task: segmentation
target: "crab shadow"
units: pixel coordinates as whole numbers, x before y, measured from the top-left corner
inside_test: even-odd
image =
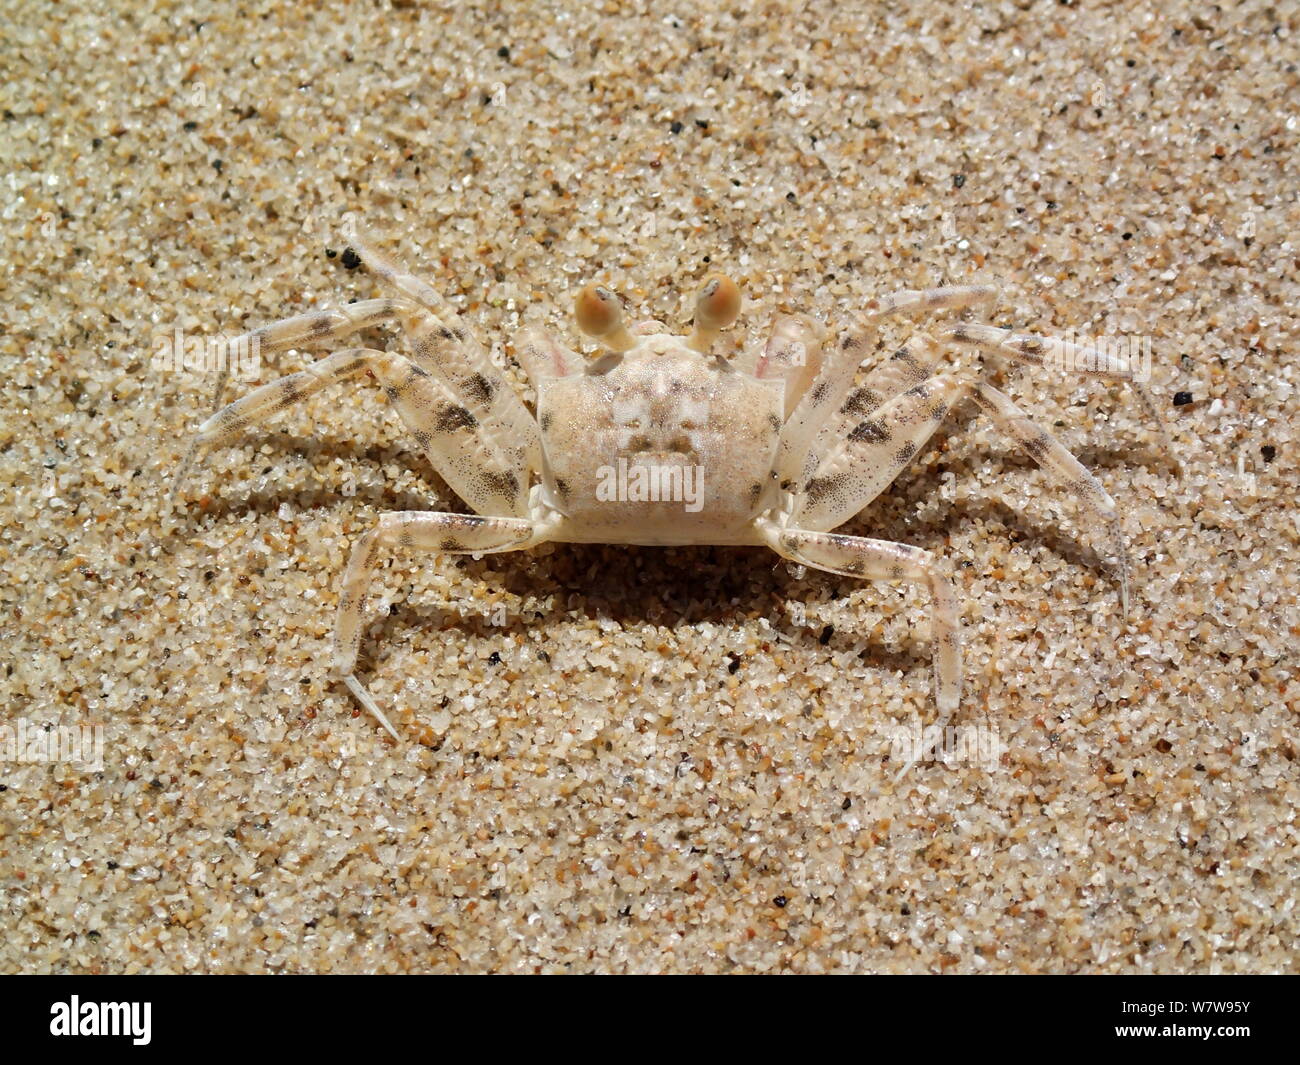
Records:
[[[930,641],[913,633],[885,642],[852,628],[827,634],[823,626],[795,624],[787,603],[840,600],[868,583],[810,569],[796,578],[785,561],[766,548],[702,547],[651,548],[614,545],[554,544],[543,559],[534,552],[493,554],[477,559],[461,555],[435,556],[524,601],[553,601],[579,616],[608,618],[623,627],[642,625],[738,624],[761,613],[792,649],[811,648],[824,640],[833,651],[856,650],[865,665],[887,671],[909,672],[931,668]],[[470,513],[418,453],[398,444],[362,444],[353,439],[275,433],[257,442],[272,455],[257,455],[251,467],[265,475],[288,459],[319,469],[322,460],[343,459],[346,464],[376,467],[397,463],[429,487],[429,492],[396,491],[382,482],[361,483],[346,497],[328,484],[270,487],[242,495],[223,493],[217,476],[200,522],[208,526],[252,513],[272,517],[286,502],[300,512],[333,510],[363,504],[379,510],[447,510]],[[1098,553],[1060,525],[1031,517],[991,495],[935,504],[931,474],[913,464],[866,511],[837,528],[839,532],[911,544],[941,554],[954,527],[979,520],[992,530],[1004,529],[1009,542],[1036,545],[1081,568],[1106,573],[1110,568]],[[360,669],[379,673],[403,630],[454,627],[485,639],[545,623],[548,611],[510,616],[502,627],[453,603],[439,604],[416,598],[393,603],[385,614],[367,621]],[[1160,454],[1141,455],[1132,448],[1093,447],[1078,454],[1088,467],[1132,466],[1146,457],[1159,464]],[[931,448],[962,438],[971,419],[963,417],[934,434]],[[994,457],[1009,469],[1034,469],[1034,461],[1013,449],[998,449]],[[719,662],[729,662],[729,652],[719,649]]]
[[[796,624],[787,604],[842,599],[863,583],[811,570],[801,579],[790,573],[785,561],[764,547],[682,547],[662,548],[556,543],[542,559],[525,553],[489,555],[475,561],[467,556],[440,556],[441,560],[473,573],[474,578],[521,601],[550,602],[557,605],[508,616],[506,625],[493,625],[489,616],[454,602],[435,603],[417,598],[392,603],[387,613],[369,621],[358,669],[380,674],[405,631],[453,628],[487,641],[542,626],[555,616],[608,619],[623,629],[652,624],[669,628],[707,623],[724,628],[766,615],[777,638],[790,650],[815,649],[819,643],[833,651],[855,650],[866,665],[883,670],[907,672],[929,668],[929,640],[912,634],[886,643],[851,628],[822,639],[823,624]],[[715,654],[719,669],[743,669],[743,658],[721,641]]]
[[[201,521],[205,526],[250,514],[271,516],[287,503],[298,512],[335,510],[342,505],[369,504],[384,510],[415,510],[446,509],[469,512],[419,454],[400,444],[362,444],[353,439],[277,433],[254,441],[258,453],[241,475],[266,474],[292,463],[319,470],[327,460],[341,459],[349,468],[366,467],[380,469],[389,464],[397,464],[431,487],[427,493],[397,492],[384,483],[361,483],[347,495],[327,482],[311,487],[274,486],[238,496],[222,486],[222,471],[230,467],[211,456],[193,472],[193,480],[205,476],[212,486],[208,492],[210,501],[203,507]],[[263,448],[271,452],[270,456],[261,453]]]

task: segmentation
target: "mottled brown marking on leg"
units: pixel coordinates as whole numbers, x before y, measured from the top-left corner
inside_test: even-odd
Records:
[[[856,389],[848,396],[840,409],[840,413],[850,416],[866,416],[876,409],[881,403],[881,396],[873,390],[864,386]]]
[[[513,471],[504,471],[499,473],[488,471],[481,475],[482,482],[493,492],[507,498],[513,498],[519,489],[519,480]]]
[[[1029,455],[1037,461],[1041,461],[1048,453],[1049,449],[1049,443],[1047,438],[1040,432],[1039,434],[1023,441],[1022,445]]]
[[[887,426],[880,419],[867,419],[857,425],[848,436],[848,440],[852,442],[860,442],[877,443],[891,439],[891,434]]]
[[[465,392],[472,399],[483,404],[490,403],[496,391],[496,386],[481,374],[475,372],[465,383]]]
[[[828,497],[837,497],[842,491],[845,478],[845,474],[841,473],[827,477],[814,477],[809,480],[805,489],[808,505],[814,506]]]
[[[478,424],[477,420],[470,411],[461,405],[448,403],[444,405],[436,412],[434,424],[435,431],[441,433],[448,433],[463,429],[471,429],[476,428]]]

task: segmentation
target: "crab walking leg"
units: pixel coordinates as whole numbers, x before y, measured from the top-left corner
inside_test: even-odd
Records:
[[[429,285],[378,251],[364,236],[354,232],[348,235],[348,239],[368,270],[396,290],[444,320],[454,319],[455,315],[445,300]]]
[[[944,727],[959,705],[962,685],[961,637],[958,604],[953,584],[939,569],[934,555],[923,549],[899,543],[833,533],[781,527],[771,521],[759,523],[759,530],[770,547],[787,559],[823,571],[866,580],[909,580],[924,583],[932,595],[932,627],[934,690],[938,713],[937,734],[942,736]],[[894,780],[901,778],[923,752],[915,752],[913,758],[900,770]]]
[[[262,387],[221,410],[203,424],[173,483],[172,499],[200,451],[229,441],[253,424],[259,423],[339,380],[371,369],[404,423],[431,464],[459,497],[478,512],[520,517],[527,513],[530,460],[525,450],[501,440],[486,415],[495,393],[489,388],[459,392],[446,378],[392,352],[358,348],[329,355],[298,372]]]
[[[947,416],[951,408],[969,394],[970,384],[955,374],[941,374],[928,379],[892,399],[844,433],[810,476],[793,489],[797,505],[791,521],[801,528],[824,530],[834,529],[875,499],[906,467]]]
[[[325,309],[292,317],[250,331],[233,340],[232,345],[246,345],[254,357],[296,347],[305,348],[344,338],[364,329],[396,320],[418,307],[413,301],[397,298],[380,298],[361,301],[332,309]],[[214,411],[220,407],[229,380],[230,370],[227,365],[222,367],[216,383],[211,406]]]
[[[816,434],[805,458],[803,473],[804,478],[812,474],[825,455],[857,422],[900,393],[925,381],[932,373],[944,350],[932,336],[922,333],[911,338],[905,345],[867,373],[863,384],[849,390],[834,415],[828,415]],[[953,286],[921,290],[905,290],[879,298],[868,304],[869,319],[874,319],[890,315],[962,310],[993,300],[999,292],[995,286]]]
[[[874,350],[879,320],[891,315],[919,314],[967,308],[993,299],[998,291],[993,286],[953,286],[926,290],[906,290],[874,299],[868,303],[861,329],[844,337],[838,347],[827,349],[819,376],[787,418],[773,468],[774,480],[782,486],[795,482],[810,460],[809,453],[821,431],[848,398],[859,365]]]
[[[416,304],[408,299],[386,297],[364,300],[330,309],[324,309],[288,318],[250,331],[239,339],[258,345],[259,350],[273,352],[295,347],[304,347],[344,338],[363,329],[399,319],[417,308]]]
[[[943,353],[943,348],[925,333],[910,339],[906,345],[868,373],[863,385],[854,388],[816,436],[805,461],[800,482],[805,484],[824,460],[838,449],[841,443],[862,421],[891,399],[927,380]]]
[[[1097,480],[1050,432],[1034,423],[1006,394],[983,381],[975,381],[974,401],[989,415],[996,425],[1019,443],[1041,468],[1075,494],[1105,525],[1116,553],[1119,572],[1122,611],[1127,616],[1129,605],[1128,571],[1129,566],[1126,546],[1117,509],[1114,501]]]
[[[216,412],[201,425],[176,474],[169,497],[169,503],[174,500],[182,484],[196,460],[203,451],[230,441],[248,427],[263,421],[331,384],[359,375],[373,359],[392,357],[387,353],[377,349],[351,348],[329,355],[311,364],[305,369],[263,386]]]
[[[433,288],[381,254],[363,238],[354,234],[350,239],[368,269],[384,283],[398,290],[403,295],[394,301],[401,308],[399,316],[411,342],[414,362],[442,376],[456,392],[466,398],[485,433],[501,447],[518,449],[529,467],[535,468],[541,465],[541,444],[537,425],[513,386],[477,340],[458,323],[456,313]]]
[[[334,670],[365,708],[398,740],[398,734],[354,673],[361,635],[362,614],[366,595],[380,549],[397,547],[454,553],[497,553],[529,547],[541,537],[540,529],[529,519],[467,515],[440,512],[389,512],[381,516],[377,526],[363,536],[353,549],[343,582],[338,609],[333,654]]]
[[[964,373],[934,375],[883,405],[849,432],[806,482],[792,520],[803,528],[833,529],[864,508],[901,473],[947,415],[968,394],[1001,430],[1018,442],[1048,475],[1071,491],[1103,524],[1117,558],[1122,609],[1128,611],[1128,559],[1116,504],[1092,474],[1049,432],[1034,423],[1007,395],[986,382]]]
[[[870,317],[877,318],[894,315],[917,314],[926,314],[941,310],[957,310],[967,308],[996,299],[998,287],[989,285],[972,286],[952,286],[919,290],[903,290],[873,299],[867,303],[865,310]]]
[[[978,323],[962,323],[939,331],[940,339],[968,345],[1030,365],[1049,366],[1125,380],[1133,380],[1137,375],[1129,361],[1118,354],[1056,338],[1017,333],[997,327]]]
[[[869,371],[864,381],[863,389],[872,391],[882,397],[881,403],[928,379],[945,350],[929,334],[921,333],[911,338],[885,362]],[[851,399],[858,390],[850,394]]]
[[[984,324],[963,323],[941,331],[940,339],[969,346],[1031,366],[1046,366],[1128,382],[1149,420],[1161,438],[1165,450],[1180,473],[1181,467],[1164,418],[1149,389],[1144,383],[1142,368],[1135,368],[1131,360],[1116,352],[1055,338],[1019,333]]]

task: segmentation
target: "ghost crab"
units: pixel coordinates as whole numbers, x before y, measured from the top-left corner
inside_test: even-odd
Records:
[[[791,562],[847,577],[921,582],[931,594],[934,689],[940,730],[959,706],[962,678],[957,596],[934,554],[914,546],[831,531],[862,510],[897,477],[957,403],[970,398],[1051,476],[1072,492],[1106,529],[1117,557],[1121,602],[1127,611],[1128,566],[1115,503],[1094,477],[1048,432],[980,374],[938,367],[946,345],[968,345],[1030,366],[1068,368],[1133,382],[1150,413],[1159,417],[1125,358],[1062,341],[962,321],[914,339],[856,384],[858,366],[875,350],[878,323],[887,316],[963,311],[994,299],[995,287],[971,286],[902,291],[870,301],[857,328],[830,345],[824,328],[808,317],[780,317],[764,349],[730,360],[713,352],[720,332],[738,318],[742,298],[734,281],[711,274],[697,296],[691,334],[675,335],[653,320],[626,327],[619,298],[607,288],[590,284],[576,296],[576,324],[605,349],[588,359],[534,329],[518,337],[516,354],[536,389],[536,416],[434,290],[354,236],[351,242],[367,264],[397,295],[293,317],[253,331],[246,337],[268,352],[339,340],[376,324],[397,323],[412,343],[411,357],[361,346],[333,353],[226,406],[202,424],[175,480],[173,498],[195,457],[333,384],[372,372],[432,466],[476,515],[421,510],[389,513],[354,546],[341,588],[333,653],[334,669],[356,698],[395,739],[401,737],[355,674],[366,593],[380,551],[391,547],[478,554],[523,550],[546,541],[646,545],[764,545]],[[656,472],[666,492],[605,491],[614,469]],[[683,506],[672,490],[698,475],[697,507]]]

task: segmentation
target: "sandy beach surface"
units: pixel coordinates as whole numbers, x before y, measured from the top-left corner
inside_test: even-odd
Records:
[[[100,4],[1,2],[0,319],[0,972],[1277,972],[1297,969],[1297,354],[1297,18],[1294,4],[1022,3],[503,4],[165,3],[107,15]],[[957,412],[885,494],[841,531],[916,544],[942,557],[960,593],[967,680],[953,747],[894,784],[900,738],[935,716],[926,589],[801,572],[765,549],[556,546],[497,556],[386,554],[372,589],[360,674],[403,734],[395,744],[330,675],[330,638],[348,551],[386,510],[463,508],[429,466],[372,380],[337,386],[210,454],[187,481],[177,527],[165,530],[169,479],[214,400],[213,369],[165,362],[178,337],[204,345],[295,314],[383,294],[342,236],[349,216],[442,295],[529,399],[513,338],[532,321],[587,351],[569,315],[576,291],[592,279],[616,289],[640,315],[683,328],[703,276],[724,269],[745,289],[745,310],[727,342],[752,350],[780,313],[809,312],[839,335],[876,295],[925,286],[997,283],[1002,296],[979,320],[1045,335],[1122,338],[1139,346],[1182,473],[1131,388],[1046,368],[1000,375],[1008,394],[1092,470],[1118,505],[1132,563],[1132,609],[1123,617],[1108,539],[1088,512],[975,409]],[[305,366],[315,354],[295,350],[236,367],[229,398]],[[884,331],[881,358],[927,323],[899,321]],[[400,332],[375,328],[364,342],[403,350]]]

